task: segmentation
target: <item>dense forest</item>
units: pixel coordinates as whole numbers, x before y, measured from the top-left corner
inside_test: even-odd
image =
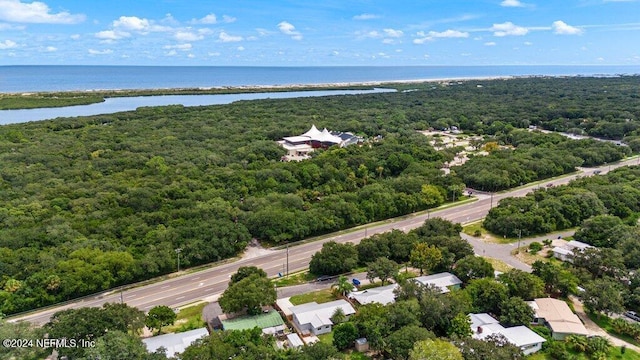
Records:
[[[618,168],[605,175],[595,175],[578,179],[565,186],[538,189],[524,197],[502,199],[498,205],[490,210],[484,221],[484,227],[497,234],[514,237],[521,231],[523,235],[545,234],[551,232],[579,226],[593,218],[599,218],[604,215],[611,217],[616,217],[620,224],[635,225],[640,217],[640,166]],[[599,235],[613,238],[616,242],[620,239],[621,233],[610,234],[600,230]],[[592,245],[601,246],[606,244],[598,242]]]
[[[590,141],[571,141],[551,135],[529,135],[513,130],[534,125],[553,130],[581,131],[609,138],[623,138],[637,151],[640,106],[637,100],[637,77],[611,78],[538,78],[407,85],[403,88],[417,91],[350,96],[277,100],[246,101],[222,106],[141,108],[133,112],[0,126],[0,311],[11,314],[176,270],[174,249],[182,248],[182,262],[186,267],[236,256],[252,237],[275,244],[290,241],[433,207],[461,196],[465,183],[493,190],[568,172],[583,164],[594,165],[621,158],[629,152],[629,148]],[[455,156],[455,150],[435,151],[428,138],[414,130],[431,128],[442,129],[453,126],[470,133],[486,134],[514,150],[495,150],[485,157],[478,156],[446,176],[440,169]],[[356,133],[368,140],[362,145],[318,151],[311,160],[295,163],[280,163],[283,152],[273,141],[306,131],[312,125]],[[472,174],[518,162],[522,175],[495,186]],[[528,138],[539,140],[548,148],[539,152]],[[544,159],[544,167],[534,159]]]

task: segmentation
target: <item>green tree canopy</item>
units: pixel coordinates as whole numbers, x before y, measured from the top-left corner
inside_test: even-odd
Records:
[[[159,334],[162,330],[162,327],[172,325],[175,321],[177,317],[174,311],[170,307],[161,305],[151,308],[146,317],[145,324],[150,329],[156,329]]]
[[[258,314],[262,311],[261,307],[267,305],[273,304],[277,296],[276,291],[269,279],[258,274],[254,273],[232,285],[227,288],[220,297],[218,301],[221,308],[227,313],[237,313],[245,311],[252,315]]]
[[[313,254],[309,266],[309,271],[314,274],[319,275],[336,275],[348,272],[357,266],[358,262],[358,254],[354,246],[350,243],[342,244],[332,241],[325,243],[320,251]]]
[[[452,271],[463,283],[467,283],[471,280],[489,277],[494,277],[494,270],[492,265],[482,257],[473,255],[469,255],[457,261],[454,265]]]

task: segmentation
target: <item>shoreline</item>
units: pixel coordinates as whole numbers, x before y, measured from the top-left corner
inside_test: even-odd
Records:
[[[276,90],[281,91],[291,89],[296,91],[300,91],[304,89],[311,89],[316,90],[324,88],[365,87],[372,86],[399,85],[441,82],[460,81],[489,80],[503,80],[521,78],[562,77],[572,76],[579,77],[580,75],[503,75],[499,76],[455,77],[391,80],[357,81],[353,82],[303,83],[263,85],[241,85],[194,87],[133,88],[101,89],[66,90],[52,91],[30,91],[8,92],[0,92],[0,99],[4,96],[31,96],[51,94],[89,94],[93,95],[108,94],[118,94],[130,92],[136,93],[153,92],[169,92],[174,91],[178,92],[195,91],[231,91],[235,90],[246,91],[265,91]]]
[[[467,76],[411,79],[383,80],[340,82],[276,84],[262,85],[255,84],[251,85],[233,85],[189,87],[133,88],[94,89],[39,91],[0,92],[0,98],[8,96],[30,96],[50,94],[84,94],[99,95],[104,94],[115,95],[129,92],[133,93],[180,92],[196,92],[201,91],[205,93],[211,91],[229,93],[243,92],[248,91],[252,92],[273,91],[286,91],[290,89],[296,91],[304,91],[304,89],[316,90],[324,88],[328,89],[358,87],[431,83],[436,83],[456,81],[482,81],[539,78],[592,78],[635,76],[640,76],[640,74],[604,74],[584,75],[580,74],[550,75],[537,74],[539,75],[506,75],[484,76]]]

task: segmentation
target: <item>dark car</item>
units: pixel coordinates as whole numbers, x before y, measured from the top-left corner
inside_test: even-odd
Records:
[[[336,277],[335,276],[323,275],[316,279],[317,282],[324,282],[332,280]]]
[[[352,284],[355,286],[360,286],[361,284],[360,280],[359,280],[355,278],[352,279]]]

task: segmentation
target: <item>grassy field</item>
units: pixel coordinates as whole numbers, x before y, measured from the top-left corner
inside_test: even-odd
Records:
[[[290,298],[290,302],[294,305],[298,305],[311,302],[323,303],[332,301],[337,300],[337,297],[332,293],[331,289],[324,289],[313,292],[297,295],[295,295]]]
[[[163,333],[176,333],[183,332],[204,327],[206,324],[202,318],[202,312],[207,303],[200,303],[187,307],[183,308],[178,312],[176,321],[175,321],[174,325],[163,328]]]
[[[494,270],[502,272],[506,272],[512,269],[513,269],[513,267],[500,260],[488,257],[482,257],[493,266]]]

